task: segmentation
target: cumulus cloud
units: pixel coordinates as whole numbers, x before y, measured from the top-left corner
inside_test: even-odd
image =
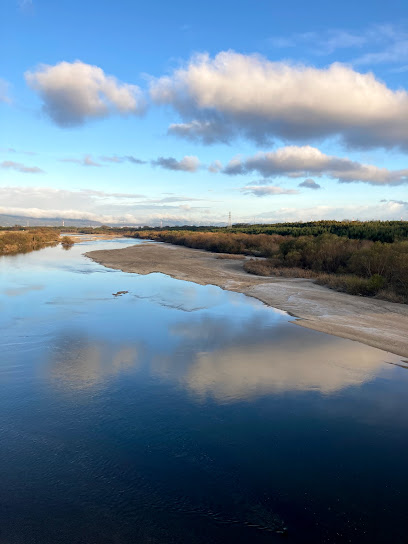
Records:
[[[106,117],[114,113],[118,113],[122,115],[134,114],[139,115],[145,111],[145,102],[141,91],[138,86],[120,82],[115,77],[105,74],[101,68],[78,61],[72,63],[61,62],[53,66],[47,65],[42,65],[34,71],[26,71],[25,76],[27,84],[39,95],[43,102],[43,110],[56,124],[62,127],[79,126],[89,119],[96,119]]]
[[[183,171],[192,173],[197,171],[200,165],[199,159],[195,156],[186,156],[179,161],[172,157],[164,158],[166,157],[160,157],[156,160],[152,160],[151,162],[153,166],[158,166],[165,169],[176,171]]]
[[[399,185],[408,183],[408,169],[391,170],[361,163],[345,158],[341,158],[324,154],[317,148],[310,146],[287,146],[271,152],[261,152],[245,159],[238,157],[231,160],[224,169],[223,172],[230,175],[246,174],[255,172],[260,174],[265,178],[284,176],[295,178],[311,176],[326,176],[337,180],[342,183],[357,182],[362,182],[374,185]]]
[[[280,195],[289,195],[298,194],[298,190],[289,189],[285,189],[281,187],[277,186],[269,186],[249,185],[242,188],[241,187],[241,191],[245,194],[250,194],[259,197],[271,196]]]
[[[239,134],[263,144],[275,138],[293,141],[336,136],[350,146],[365,148],[381,146],[408,148],[408,94],[406,90],[392,90],[370,73],[360,73],[348,66],[335,63],[326,68],[317,68],[280,62],[272,62],[262,57],[238,54],[232,51],[220,52],[213,59],[207,54],[195,55],[185,67],[174,71],[172,75],[152,80],[150,92],[153,101],[158,104],[169,105],[177,111],[183,122],[171,125],[169,131],[180,136],[205,142],[228,141]]]
[[[84,166],[100,167],[102,165],[101,164],[94,161],[90,155],[85,155],[84,157],[79,159],[75,158],[64,158],[59,160],[62,162],[67,162],[76,164]]]
[[[21,163],[12,161],[4,161],[0,163],[0,167],[4,169],[11,169],[19,172],[26,173],[44,173],[44,172],[41,168],[34,166],[27,166]]]
[[[312,179],[310,178],[308,178],[298,185],[300,187],[317,190],[317,189],[321,189],[321,186]]]

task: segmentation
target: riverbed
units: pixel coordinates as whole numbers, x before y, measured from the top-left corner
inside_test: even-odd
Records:
[[[259,300],[212,285],[200,285],[158,273],[138,275],[102,266],[82,254],[93,250],[117,249],[145,243],[137,240],[84,241],[67,250],[57,246],[22,255],[0,257],[0,315],[1,339],[0,386],[0,544],[103,543],[223,544],[230,543],[311,542],[406,543],[407,530],[405,507],[408,497],[405,455],[408,445],[407,362],[397,355],[349,340],[296,326],[288,313],[267,306]]]

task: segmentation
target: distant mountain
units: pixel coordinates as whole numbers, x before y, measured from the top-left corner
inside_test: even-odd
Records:
[[[128,227],[132,228],[145,226],[149,227],[159,226],[161,225],[161,221],[157,219],[147,224],[143,223],[136,224],[128,223],[125,224],[116,222],[112,223],[103,223],[84,219],[60,218],[62,217],[39,218],[14,215],[0,214],[0,226],[5,227],[11,227],[16,225],[25,226],[63,226],[63,222],[65,227],[98,227],[104,224],[113,227]],[[193,222],[187,225],[185,221],[181,220],[163,220],[163,226],[192,226]],[[215,222],[214,225],[219,226],[226,226],[226,222]]]
[[[84,227],[88,226],[95,227],[100,226],[102,223],[94,221],[81,219],[71,219],[55,217],[47,218],[37,218],[31,217],[0,214],[0,226],[13,226],[17,225],[26,226],[62,226],[63,222],[65,226],[73,226]]]

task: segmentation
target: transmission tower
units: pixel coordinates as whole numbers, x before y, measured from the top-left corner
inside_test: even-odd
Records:
[[[231,212],[230,210],[228,217],[228,228],[231,228],[232,226]]]

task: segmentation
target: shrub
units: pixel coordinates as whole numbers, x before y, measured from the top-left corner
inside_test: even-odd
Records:
[[[71,248],[74,244],[75,242],[71,237],[67,236],[63,236],[61,239],[61,244],[63,248],[67,250]]]

